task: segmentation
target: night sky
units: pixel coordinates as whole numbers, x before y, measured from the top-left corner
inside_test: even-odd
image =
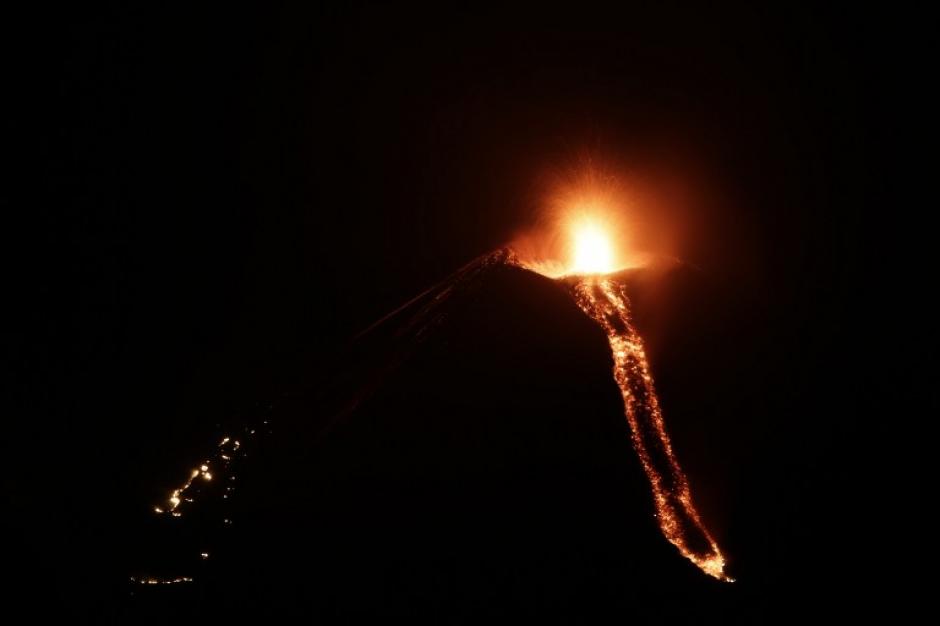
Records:
[[[12,264],[27,312],[9,335],[14,357],[14,400],[5,442],[4,498],[13,513],[3,518],[9,558],[32,610],[101,616],[113,602],[109,580],[123,575],[115,528],[127,527],[151,505],[155,481],[190,463],[214,428],[322,374],[354,333],[474,257],[504,245],[536,222],[554,174],[597,162],[630,178],[678,184],[686,202],[665,212],[678,232],[671,252],[700,271],[720,300],[699,327],[717,335],[713,377],[736,402],[717,423],[740,453],[719,462],[728,509],[748,512],[748,540],[770,556],[762,578],[780,591],[754,602],[754,622],[772,621],[775,606],[819,606],[834,617],[868,609],[857,597],[870,575],[871,536],[863,522],[892,498],[875,478],[879,456],[860,444],[877,419],[901,419],[885,378],[872,370],[872,340],[889,321],[873,316],[886,292],[882,263],[900,230],[882,220],[901,202],[895,186],[903,124],[913,111],[909,86],[918,81],[916,38],[904,36],[907,16],[875,16],[812,8],[628,6],[412,8],[298,3],[242,9],[147,6],[77,9],[44,18],[16,73],[35,100],[23,108],[40,118],[19,158],[41,172],[28,212],[29,253]],[[655,351],[669,352],[668,330],[649,339]],[[721,520],[722,536],[733,536],[733,520]],[[664,305],[664,316],[681,317],[683,311]]]

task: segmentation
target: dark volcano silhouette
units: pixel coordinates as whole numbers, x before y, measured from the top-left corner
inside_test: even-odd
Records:
[[[611,374],[612,360],[604,331],[578,309],[564,285],[507,263],[505,251],[482,257],[362,333],[307,390],[274,405],[269,416],[270,428],[239,465],[237,495],[219,512],[220,501],[200,503],[202,512],[166,522],[169,528],[147,529],[143,543],[157,547],[168,573],[195,577],[191,584],[135,589],[127,610],[136,617],[174,614],[200,620],[307,617],[327,622],[365,621],[398,617],[433,623],[479,623],[507,617],[567,622],[723,620],[734,587],[709,579],[665,541],[654,520],[649,486],[630,443],[621,397]],[[696,281],[692,270],[680,267],[659,276],[643,269],[624,274],[638,305],[638,322],[653,315],[651,289],[686,290]],[[211,543],[211,558],[198,563],[192,557]],[[222,516],[235,522],[220,529]]]

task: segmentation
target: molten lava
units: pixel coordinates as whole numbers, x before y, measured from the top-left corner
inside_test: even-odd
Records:
[[[624,400],[626,418],[631,428],[633,445],[651,485],[659,525],[665,537],[687,558],[708,574],[721,580],[731,580],[724,573],[725,560],[717,544],[708,532],[694,507],[688,482],[675,456],[665,426],[642,341],[630,320],[629,302],[621,286],[607,277],[581,279],[574,287],[575,298],[580,308],[605,329],[614,359],[614,376]]]
[[[705,527],[692,501],[689,483],[676,458],[666,429],[642,340],[632,322],[629,301],[622,285],[607,275],[618,270],[609,237],[599,222],[581,218],[571,224],[571,261],[562,275],[574,280],[572,289],[574,298],[580,308],[604,329],[611,348],[614,365],[614,377],[623,398],[626,419],[630,427],[632,443],[651,486],[657,521],[664,536],[685,557],[707,574],[719,580],[731,582],[731,578],[724,573],[725,559],[718,546]],[[519,265],[540,273],[543,264],[516,261]]]

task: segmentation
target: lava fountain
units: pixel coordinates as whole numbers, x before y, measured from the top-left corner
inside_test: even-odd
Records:
[[[566,224],[570,234],[568,271],[558,273],[556,264],[548,273],[543,262],[528,262],[515,258],[518,265],[554,278],[565,279],[578,306],[606,332],[613,357],[613,375],[623,397],[625,417],[631,430],[632,443],[651,486],[657,521],[664,536],[685,557],[710,576],[726,582],[734,581],[725,572],[725,557],[705,526],[693,503],[689,483],[675,455],[668,435],[642,340],[632,321],[629,301],[623,285],[612,277],[613,273],[626,267],[618,263],[609,234],[602,219],[580,215]]]

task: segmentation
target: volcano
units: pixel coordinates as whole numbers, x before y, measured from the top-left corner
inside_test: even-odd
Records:
[[[480,257],[363,331],[341,353],[329,355],[308,388],[275,402],[240,434],[226,434],[217,447],[156,510],[139,535],[150,552],[141,556],[126,609],[130,617],[172,614],[200,620],[303,617],[332,623],[400,617],[430,623],[472,623],[509,617],[569,622],[607,619],[708,621],[725,617],[735,589],[705,575],[664,540],[657,522],[649,482],[632,444],[607,334],[572,298],[570,285],[518,267],[508,249]],[[667,292],[683,301],[693,321],[706,300],[695,270],[677,264],[669,268],[626,270],[613,277],[631,298],[640,330],[654,326],[656,294]],[[696,354],[652,355],[654,375],[673,367],[689,369]],[[665,396],[666,411],[675,408],[679,435],[694,415],[694,402]],[[678,437],[679,458],[690,438]],[[682,332],[701,330],[694,322]]]

